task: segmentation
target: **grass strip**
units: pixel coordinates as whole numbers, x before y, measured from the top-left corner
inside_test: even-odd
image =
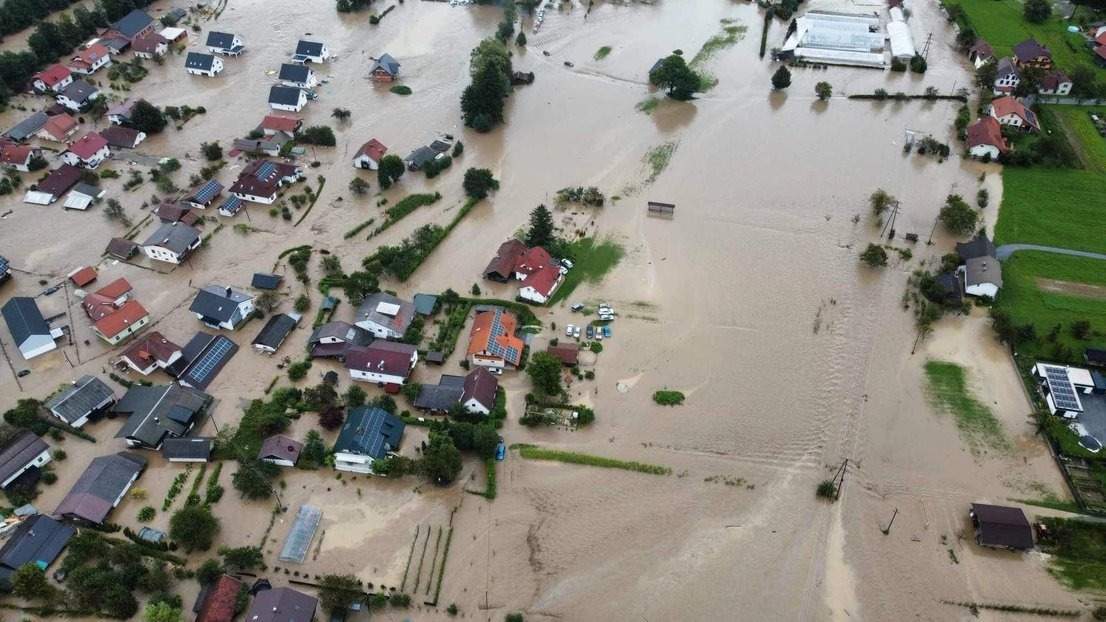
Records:
[[[438,578],[434,596],[433,605],[437,604],[439,599],[444,577],[444,571],[450,548],[453,530],[451,526],[447,533],[445,546],[438,574]]]
[[[428,193],[415,194],[409,195],[385,210],[387,217],[385,221],[369,235],[369,239],[381,233],[406,216],[413,212],[419,207],[433,204],[441,198],[440,193],[436,192],[432,194]]]
[[[416,525],[416,529],[409,552],[409,556],[405,568],[403,578],[401,582],[400,592],[404,592],[411,562],[413,557],[413,553],[417,542],[421,526],[422,525]]]
[[[494,500],[497,494],[496,473],[496,461],[494,457],[490,457],[485,460],[486,474],[486,486],[485,490],[477,490],[466,488],[465,492],[483,497],[489,500]]]
[[[319,179],[319,187],[312,195],[312,200],[300,217],[293,226],[296,227],[304,220],[313,208],[318,199],[321,195],[326,183],[326,178],[320,174]]]
[[[1043,550],[1051,555],[1049,561],[1051,573],[1064,584],[1074,589],[1106,590],[1106,525],[1099,523],[1092,523],[1078,519],[1068,519],[1052,517],[1041,517],[1041,521],[1049,528],[1049,534],[1041,539],[1040,545]]]
[[[437,564],[438,554],[440,550],[442,533],[443,529],[439,527],[436,539],[435,548],[432,557],[432,564],[425,590],[425,594],[429,596],[432,583],[434,582],[434,575]]]
[[[528,444],[516,444],[511,447],[519,450],[520,456],[526,459],[552,461],[605,468],[625,470],[657,475],[670,475],[672,470],[668,467],[631,461],[625,461],[587,454],[550,449]]]
[[[366,228],[371,225],[375,222],[375,218],[371,218],[361,223],[352,229],[346,232],[343,236],[344,239],[349,239],[357,235]]]
[[[415,582],[412,592],[417,593],[421,578],[421,573],[424,561],[430,533],[432,529],[428,528],[421,552],[419,563],[416,573]]]
[[[648,167],[650,174],[646,179],[646,183],[652,183],[667,167],[678,145],[676,141],[670,141],[657,146],[649,150],[643,157],[643,161]]]
[[[953,363],[930,360],[925,366],[929,397],[935,408],[954,417],[963,440],[967,443],[974,453],[984,448],[1005,449],[1009,447],[1009,442],[1006,438],[1001,425],[988,407],[973,396],[967,384],[966,374],[963,368]]]

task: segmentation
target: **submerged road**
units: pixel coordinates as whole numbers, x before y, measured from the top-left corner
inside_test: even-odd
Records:
[[[1047,252],[1059,254],[1106,260],[1106,254],[1047,246],[1031,244],[1008,244],[996,247],[996,256],[999,261],[1005,261],[1015,252],[1025,250],[1030,250]]]

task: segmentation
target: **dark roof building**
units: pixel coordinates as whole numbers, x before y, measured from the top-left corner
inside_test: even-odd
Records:
[[[27,431],[21,431],[0,451],[0,488],[5,488],[20,477],[25,472],[32,468],[43,465],[50,461],[49,446],[37,435]]]
[[[560,343],[557,345],[551,345],[547,348],[547,352],[559,360],[566,366],[575,366],[578,362],[579,346],[573,343]]]
[[[249,622],[309,622],[314,619],[318,601],[313,597],[291,588],[283,587],[265,590],[257,593],[251,606],[244,619]]]
[[[207,388],[238,350],[238,345],[225,336],[208,334],[200,331],[183,347],[181,357],[165,369],[169,374],[177,378],[182,385],[202,390]]]
[[[253,347],[262,352],[274,353],[282,344],[298,323],[301,318],[298,314],[282,314],[273,314],[252,342]]]
[[[241,51],[242,45],[235,45],[235,34],[214,31],[210,31],[206,41],[206,46],[210,48],[214,48],[227,51],[236,52]]]
[[[313,72],[310,68],[302,64],[282,63],[278,76],[278,80],[299,84],[304,84],[308,83]]]
[[[241,305],[253,299],[252,295],[231,288],[218,285],[208,285],[199,290],[189,308],[190,311],[202,317],[205,323],[214,326],[219,326],[225,323],[231,323],[235,316],[240,310]]]
[[[122,35],[127,39],[132,40],[143,34],[152,30],[154,23],[152,18],[142,10],[134,9],[122,18],[111,24],[111,29]]]
[[[223,191],[223,185],[216,180],[212,179],[199,186],[194,192],[183,200],[197,208],[204,208],[210,205]]]
[[[419,393],[413,403],[413,407],[427,411],[441,413],[446,413],[455,405],[459,403],[464,390],[465,377],[460,376],[443,374],[437,385],[423,384],[420,388]]]
[[[67,164],[65,164],[50,172],[45,180],[38,183],[35,187],[38,191],[47,193],[55,197],[59,197],[69,190],[79,182],[81,175],[81,169]]]
[[[382,459],[397,449],[402,439],[405,425],[402,420],[378,407],[363,406],[350,409],[334,447],[334,452],[364,456],[374,459]]]
[[[14,141],[23,141],[27,139],[43,128],[49,119],[49,116],[44,112],[39,111],[32,114],[25,119],[21,121],[3,134]]]
[[[933,279],[942,297],[943,304],[958,304],[962,301],[963,295],[962,284],[959,278],[953,272],[945,272],[938,275]]]
[[[56,348],[52,332],[48,324],[43,317],[33,298],[25,297],[12,297],[0,309],[0,313],[3,317],[16,346],[25,360],[41,355]]]
[[[299,107],[302,94],[301,88],[276,85],[271,87],[268,102],[272,104],[294,107]]]
[[[74,528],[45,515],[34,515],[19,524],[0,550],[0,588],[7,590],[11,588],[11,577],[22,565],[33,564],[45,571],[61,554],[75,532]]]
[[[325,45],[323,43],[304,40],[299,40],[295,52],[295,56],[314,57],[320,57],[324,56]]]
[[[199,420],[203,412],[213,400],[211,396],[199,390],[175,384],[158,386],[133,385],[112,409],[114,413],[127,416],[128,420],[116,434],[116,438],[125,438],[129,447],[159,449],[166,438],[177,438],[185,436]]]
[[[54,516],[68,519],[85,521],[95,524],[101,524],[111,511],[117,505],[144,470],[147,464],[145,458],[131,452],[120,452],[115,454],[94,458],[81,476],[55,510]]]
[[[121,260],[126,260],[131,258],[138,251],[139,245],[133,241],[122,238],[112,238],[105,250],[106,254]]]
[[[438,304],[438,296],[430,294],[419,293],[414,295],[413,302],[415,310],[419,315],[428,316],[433,315],[437,308]]]
[[[983,546],[1021,550],[1028,550],[1034,547],[1032,529],[1023,511],[1019,508],[972,503],[969,515],[976,532],[977,543]]]
[[[375,77],[385,76],[391,78],[397,77],[400,70],[400,63],[393,58],[390,54],[384,53],[376,60],[370,69],[370,73]]]
[[[346,322],[338,321],[333,321],[320,326],[314,330],[308,340],[308,345],[311,358],[344,358],[349,347],[361,347],[369,345],[373,340],[372,335],[366,330]]]
[[[286,436],[278,434],[270,436],[264,439],[258,455],[259,460],[287,466],[294,466],[300,456],[304,445],[300,442]]]
[[[52,414],[74,428],[81,428],[88,419],[108,409],[115,401],[114,391],[105,383],[96,377],[89,375],[84,375],[74,383],[48,400],[45,405]]]
[[[184,437],[182,438],[166,438],[163,442],[161,448],[162,455],[171,462],[208,462],[213,448],[214,438]]]
[[[489,263],[484,271],[484,278],[500,282],[508,282],[514,275],[514,268],[519,259],[527,252],[528,248],[523,242],[512,238],[502,243],[497,251],[495,256]]]
[[[480,412],[484,414],[490,413],[495,408],[498,389],[498,379],[484,367],[478,367],[466,375],[460,403],[470,412]]]
[[[144,138],[141,132],[132,128],[115,125],[111,125],[98,133],[107,143],[110,147],[132,149],[136,147]]]
[[[214,55],[196,52],[189,52],[186,58],[185,68],[193,70],[210,72],[215,64],[216,58]]]
[[[995,257],[996,249],[992,241],[988,239],[986,233],[981,231],[973,239],[966,243],[956,243],[956,251],[962,262],[979,257]]]
[[[1106,366],[1106,349],[1090,348],[1086,348],[1084,354],[1084,358],[1087,363],[1091,365],[1102,366]]]
[[[254,273],[251,282],[251,287],[264,290],[275,290],[279,288],[283,278],[281,275],[266,273]]]

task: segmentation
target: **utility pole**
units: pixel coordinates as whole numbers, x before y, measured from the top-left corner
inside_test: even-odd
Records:
[[[940,216],[936,217],[928,239],[926,243],[928,246],[932,245],[932,238],[934,234],[939,221]]]
[[[929,33],[925,42],[923,46],[922,56],[928,61],[928,55],[931,45],[933,34]]]
[[[889,535],[893,522],[897,516],[898,511],[897,507],[896,507],[890,520],[885,528],[881,528],[881,532],[885,535]]]

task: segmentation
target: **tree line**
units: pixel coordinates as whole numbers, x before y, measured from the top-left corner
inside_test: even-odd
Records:
[[[56,22],[39,21],[34,31],[28,38],[28,50],[20,52],[7,51],[0,53],[0,106],[6,105],[11,95],[24,89],[36,71],[70,53],[85,41],[132,10],[146,7],[153,0],[99,0],[93,8],[77,7],[70,13],[63,14]],[[52,11],[67,8],[72,0],[9,0],[0,7],[0,35],[16,32],[49,15]],[[9,32],[9,28],[22,23],[23,25]]]

